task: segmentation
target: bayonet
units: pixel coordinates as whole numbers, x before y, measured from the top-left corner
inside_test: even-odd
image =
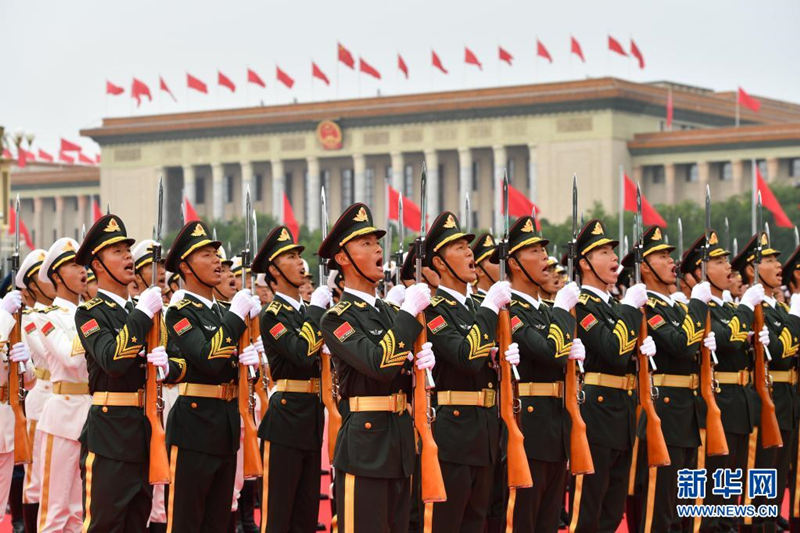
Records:
[[[702,256],[701,275],[702,281],[707,281],[707,264],[709,260],[710,245],[709,241],[711,232],[711,194],[709,185],[706,185],[705,198],[705,216],[704,239],[704,243]],[[712,365],[712,380],[713,378],[713,368],[718,362],[715,351],[713,349],[710,353]],[[728,220],[725,216],[726,233],[728,230]]]
[[[793,233],[794,233],[795,247],[800,247],[800,233],[797,226],[794,226]]]
[[[509,187],[507,170],[504,171],[502,187],[503,227],[503,236],[497,246],[499,259],[499,280],[503,282],[506,278],[506,262],[508,258],[510,221],[509,210]],[[513,378],[517,384],[520,380],[520,378],[516,365],[510,365],[513,374]]]
[[[771,242],[771,237],[770,226],[768,222],[766,220],[764,223],[764,230],[770,242]]]
[[[80,239],[82,243],[84,239],[86,234],[86,227],[85,223],[83,223],[81,228]]]
[[[634,278],[636,284],[641,283],[641,264],[643,261],[643,235],[644,233],[642,211],[642,198],[640,185],[637,181],[636,188],[636,212],[634,216],[634,232],[633,236],[634,256]],[[651,384],[651,392],[654,398],[658,396],[658,389],[652,383],[652,371],[650,374]],[[651,368],[653,372],[657,370],[656,364],[653,357],[648,357]]]
[[[323,242],[327,238],[328,228],[328,216],[325,186],[323,185],[320,192],[321,220],[321,238]],[[322,286],[327,280],[327,260],[319,256],[319,285]]]
[[[216,227],[213,227],[212,230],[212,240],[216,241],[218,240]]]
[[[725,249],[730,249],[730,226],[728,217],[726,216],[724,219],[724,230],[725,234],[724,237]]]
[[[107,202],[107,206],[106,215],[110,215],[110,204],[111,203]]]
[[[241,253],[242,266],[241,285],[243,289],[247,287],[247,272],[250,267],[252,241],[251,228],[248,220],[252,211],[251,199],[249,185],[246,190],[245,205],[244,227],[245,231],[245,239],[244,248]],[[251,383],[256,377],[254,366],[248,366],[248,373]]]
[[[468,190],[465,194],[465,218],[466,216],[465,225],[465,230],[468,235],[471,231],[472,214],[471,205],[471,200],[470,193]]]
[[[678,254],[677,258],[675,262],[676,278],[676,288],[680,291],[680,268],[684,251],[683,246],[683,226],[681,217],[677,217],[678,237]]]
[[[257,218],[255,210],[251,211],[252,224],[252,228],[253,242],[255,246],[259,246],[258,234],[257,225]],[[251,290],[255,295],[255,290],[256,274],[251,268]],[[246,218],[245,220],[246,224],[247,222]]]
[[[573,173],[572,196],[572,230],[571,239],[568,244],[567,260],[568,262],[567,269],[569,282],[575,281],[575,274],[574,270],[577,259],[577,246],[576,242],[578,230],[578,200],[577,175]]]
[[[756,251],[754,265],[754,282],[755,284],[759,283],[759,266],[761,262],[762,256],[761,236],[760,233],[762,226],[762,200],[761,193],[759,190],[757,195],[756,216]]]
[[[151,287],[158,287],[158,265],[161,260],[161,255],[162,249],[161,242],[163,230],[163,175],[159,179],[157,191],[156,216],[156,224],[153,230],[152,260],[151,267]],[[160,383],[165,377],[163,369],[160,365],[157,369],[157,376]],[[158,392],[160,399],[160,386]],[[163,409],[163,401],[159,401],[161,403]]]
[[[418,237],[415,242],[415,279],[416,283],[422,283],[422,272],[423,262],[425,258],[425,248],[427,208],[427,170],[425,162],[423,160],[420,188],[420,209],[421,215],[420,232]],[[430,390],[436,386],[432,375],[430,369],[426,369],[426,389]]]
[[[737,255],[738,255],[738,238],[734,237],[732,243],[732,248],[733,246],[732,253],[734,257]]]

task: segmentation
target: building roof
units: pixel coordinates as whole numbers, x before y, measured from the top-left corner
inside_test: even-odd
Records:
[[[11,175],[11,188],[15,190],[27,189],[44,188],[93,185],[99,187],[100,177],[100,168],[96,166],[72,165],[67,165],[55,163],[37,163],[28,163],[25,168],[12,167]]]
[[[795,146],[800,145],[800,121],[790,123],[750,125],[738,127],[711,128],[635,134],[633,140],[628,142],[628,148],[632,155],[641,155],[680,152],[720,150],[739,148],[789,146]]]

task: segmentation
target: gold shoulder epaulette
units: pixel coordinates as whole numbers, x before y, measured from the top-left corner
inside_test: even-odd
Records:
[[[189,305],[189,304],[193,302],[188,298],[184,298],[175,304],[176,309],[180,310]]]
[[[61,309],[58,305],[53,305],[48,307],[47,307],[40,312],[47,313]]]
[[[273,300],[268,307],[267,306],[266,312],[271,313],[276,316],[277,316],[281,308],[281,305],[279,301],[275,300]]]
[[[103,301],[101,297],[95,297],[90,300],[82,304],[83,307],[88,310],[98,305]]]
[[[440,296],[434,296],[432,297],[431,298],[431,306],[435,307],[436,306],[443,301],[444,301],[444,298]]]
[[[659,301],[657,298],[653,297],[648,297],[647,304],[649,307],[654,308],[658,305]]]
[[[589,300],[594,298],[588,293],[583,292],[579,296],[578,302],[585,305]]]
[[[38,311],[38,310],[31,308],[25,308],[24,310],[23,308],[22,314],[25,315],[33,313]]]
[[[351,302],[347,301],[341,301],[335,305],[330,311],[338,315],[340,315],[347,309],[351,306]]]

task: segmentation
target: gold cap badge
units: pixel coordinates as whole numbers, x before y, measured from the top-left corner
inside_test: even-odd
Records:
[[[202,225],[198,223],[191,234],[191,236],[196,237],[203,236],[207,236],[207,234],[205,230]]]
[[[368,221],[368,219],[365,208],[362,206],[358,211],[354,218],[353,219],[354,222],[364,222]]]
[[[106,227],[104,229],[105,232],[110,232],[121,231],[121,229],[118,223],[117,222],[116,218],[111,218],[108,223]]]

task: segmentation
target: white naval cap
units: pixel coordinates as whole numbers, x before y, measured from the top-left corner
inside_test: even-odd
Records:
[[[39,281],[49,281],[49,275],[66,262],[75,258],[79,245],[74,239],[68,237],[64,237],[54,242],[47,252],[38,274]]]
[[[310,277],[312,276],[309,266],[308,262],[304,259],[302,259],[302,262],[305,276]]]
[[[260,286],[264,286],[267,287],[268,285],[267,280],[266,282],[266,277],[265,273],[258,273],[256,277],[256,285]]]
[[[21,289],[26,288],[25,280],[39,271],[39,270],[47,252],[43,249],[34,249],[24,258],[16,275],[14,282],[16,288]]]
[[[137,271],[147,265],[152,263],[153,257],[153,246],[158,243],[151,239],[147,239],[136,242],[131,251],[133,257],[135,270]],[[162,257],[160,261],[164,261],[164,257]]]

